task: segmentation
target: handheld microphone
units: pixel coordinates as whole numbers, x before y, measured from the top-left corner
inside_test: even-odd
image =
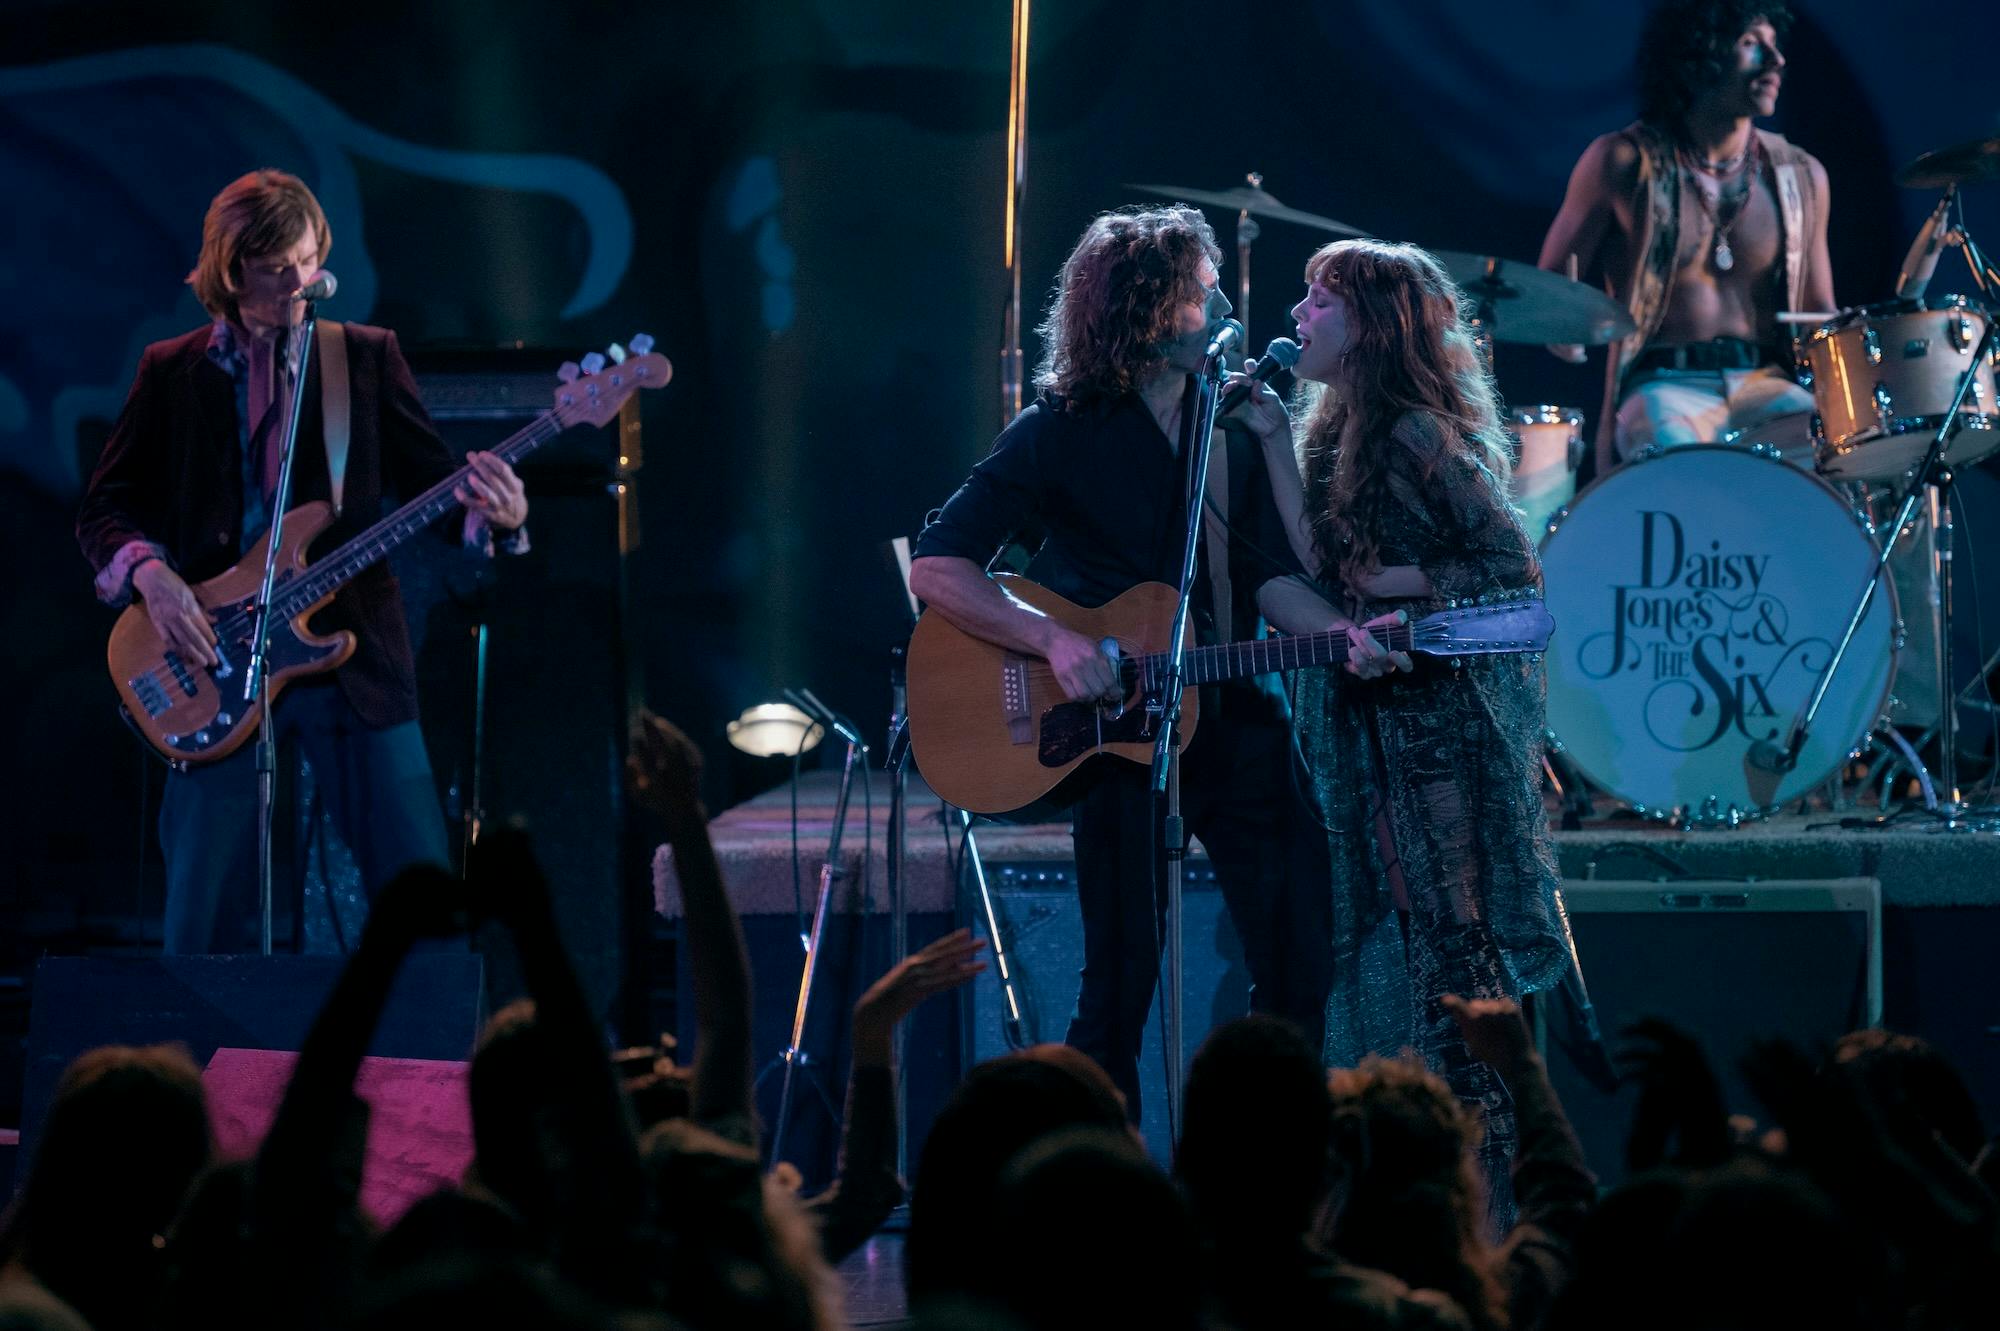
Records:
[[[1250,382],[1233,387],[1224,394],[1218,405],[1218,415],[1226,414],[1248,399],[1254,390],[1253,385],[1266,382],[1281,371],[1290,369],[1296,364],[1301,353],[1301,347],[1290,338],[1277,338],[1269,343],[1263,357],[1246,369]]]
[[[314,302],[330,298],[337,289],[337,278],[329,271],[321,270],[311,282],[294,292],[290,299],[294,301]]]
[[[1206,359],[1214,360],[1220,357],[1227,351],[1240,344],[1244,335],[1244,328],[1237,320],[1226,319],[1213,331],[1204,353]]]
[[[1956,191],[1949,189],[1920,230],[1903,263],[1894,294],[1896,299],[1920,299],[1924,294],[1936,268],[1944,242],[1947,214]]]

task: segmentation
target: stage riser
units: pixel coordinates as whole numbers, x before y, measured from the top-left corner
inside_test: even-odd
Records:
[[[297,1051],[345,965],[341,957],[245,957],[49,958],[38,964],[33,980],[20,1161],[31,1161],[33,1145],[60,1074],[77,1055],[102,1045],[174,1042],[186,1047],[200,1068],[221,1048]],[[383,1057],[448,1061],[468,1058],[484,1018],[482,961],[475,953],[423,953],[406,959],[368,1052]]]

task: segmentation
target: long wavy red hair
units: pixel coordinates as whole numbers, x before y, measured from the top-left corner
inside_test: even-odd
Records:
[[[1163,347],[1178,335],[1177,311],[1184,303],[1202,304],[1206,292],[1199,276],[1203,259],[1219,266],[1221,256],[1211,227],[1199,212],[1182,204],[1163,208],[1110,211],[1094,219],[1066,260],[1047,314],[1038,330],[1046,351],[1034,381],[1041,390],[1081,406],[1093,406],[1136,389],[1164,360]]]
[[[1338,389],[1311,390],[1299,440],[1315,544],[1324,566],[1350,587],[1379,564],[1381,537],[1395,519],[1396,505],[1387,487],[1392,432],[1409,416],[1441,438],[1442,447],[1429,451],[1430,472],[1456,453],[1479,463],[1504,507],[1511,459],[1494,381],[1477,349],[1457,288],[1432,254],[1411,244],[1358,239],[1335,242],[1317,251],[1308,262],[1305,278],[1343,296],[1350,308],[1353,338],[1345,354],[1345,381]]]

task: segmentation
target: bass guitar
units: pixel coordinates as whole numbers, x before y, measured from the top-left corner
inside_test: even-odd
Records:
[[[257,597],[262,581],[268,535],[228,570],[191,588],[215,628],[218,665],[202,667],[166,647],[143,604],[129,606],[114,625],[107,652],[109,669],[127,718],[146,741],[170,762],[196,764],[222,760],[255,735],[262,715],[262,698],[246,695]],[[463,467],[336,549],[308,564],[305,552],[336,517],[330,504],[314,500],[287,511],[273,589],[268,668],[271,699],[292,679],[333,670],[349,658],[358,643],[352,631],[316,635],[307,622],[343,585],[459,506],[454,494],[471,470]],[[672,366],[644,334],[632,338],[630,351],[615,346],[561,369],[553,405],[491,451],[512,465],[576,424],[606,425],[638,389],[663,387],[672,378]]]
[[[1141,583],[1099,608],[1085,609],[1022,577],[997,577],[1006,595],[1103,644],[1118,669],[1125,701],[1115,708],[1068,700],[1046,662],[975,638],[933,610],[923,613],[909,643],[907,708],[912,749],[924,779],[941,798],[971,812],[998,816],[1037,803],[1087,759],[1100,753],[1150,765],[1156,740],[1177,591],[1164,583]],[[1553,620],[1540,598],[1523,596],[1451,607],[1406,624],[1372,630],[1387,649],[1439,657],[1542,652],[1553,630]],[[1184,748],[1197,726],[1199,685],[1258,674],[1343,663],[1350,647],[1344,630],[1195,647],[1189,626],[1179,743]]]

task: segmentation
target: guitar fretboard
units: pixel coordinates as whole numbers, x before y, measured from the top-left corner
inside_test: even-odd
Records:
[[[272,601],[274,623],[293,619],[461,505],[455,492],[473,470],[469,464],[456,471],[280,585]],[[511,465],[560,434],[567,428],[554,409],[549,409],[490,450]],[[226,641],[231,629],[246,630],[252,619],[247,611],[217,624],[217,631]]]
[[[1346,661],[1350,644],[1345,630],[1331,630],[1309,635],[1284,635],[1188,649],[1184,656],[1184,677],[1186,685],[1200,685],[1260,674],[1288,671]],[[1163,684],[1170,654],[1163,652],[1132,658],[1130,662],[1146,688]],[[1413,630],[1408,624],[1370,630],[1387,651],[1414,651]]]

